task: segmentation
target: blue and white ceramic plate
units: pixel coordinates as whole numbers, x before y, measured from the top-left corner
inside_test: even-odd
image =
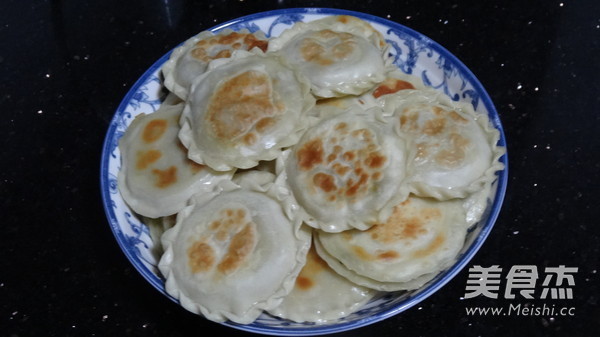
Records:
[[[425,84],[445,93],[454,100],[470,102],[477,112],[489,115],[491,121],[501,134],[499,145],[505,147],[505,140],[501,124],[493,104],[485,90],[470,70],[454,56],[435,42],[417,32],[399,24],[377,17],[361,13],[342,10],[302,8],[271,11],[243,17],[212,28],[214,32],[227,28],[238,30],[245,28],[251,31],[261,30],[269,36],[276,36],[298,21],[310,21],[332,15],[353,15],[369,22],[382,33],[391,45],[395,64],[405,73],[420,76]],[[144,278],[165,295],[164,280],[160,275],[157,268],[158,257],[153,254],[153,244],[148,229],[125,204],[117,189],[117,175],[120,168],[120,154],[117,146],[119,140],[136,114],[154,112],[161,104],[163,92],[159,74],[161,66],[169,59],[166,54],[141,76],[122,101],[109,127],[103,149],[101,167],[101,188],[106,213],[112,230],[121,248],[127,257]],[[507,168],[498,173],[496,191],[482,220],[469,231],[465,244],[455,264],[417,291],[389,293],[372,301],[359,311],[337,321],[322,325],[287,321],[264,314],[252,324],[242,325],[229,322],[222,323],[228,326],[247,331],[275,335],[315,335],[345,331],[377,322],[406,310],[428,297],[453,278],[471,259],[489,234],[499,213],[507,182]],[[506,155],[500,159],[507,166]]]

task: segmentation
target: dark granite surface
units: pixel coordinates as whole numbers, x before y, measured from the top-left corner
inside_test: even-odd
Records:
[[[216,24],[251,13],[286,7],[325,7],[349,9],[388,18],[416,30],[441,44],[465,63],[484,85],[497,107],[507,136],[511,167],[504,207],[488,240],[467,267],[500,265],[506,271],[516,265],[536,266],[540,270],[561,265],[580,268],[574,276],[573,299],[513,299],[479,297],[463,300],[469,270],[464,270],[446,286],[414,308],[379,323],[339,335],[424,336],[600,336],[599,272],[600,240],[598,201],[600,165],[600,97],[600,1],[520,1],[494,3],[487,1],[217,1],[208,2],[176,0],[146,1],[3,1],[0,13],[0,99],[3,117],[0,126],[1,155],[0,188],[4,230],[0,237],[0,336],[194,336],[211,332],[226,335],[248,334],[206,321],[184,310],[151,287],[131,265],[120,250],[106,220],[100,196],[99,172],[102,144],[109,123],[121,99],[141,74],[165,53],[185,39]],[[572,308],[573,315],[466,315],[467,307],[506,307],[512,304],[534,307]]]

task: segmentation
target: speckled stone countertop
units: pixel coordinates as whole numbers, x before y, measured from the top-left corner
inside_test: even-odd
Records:
[[[495,103],[506,133],[510,163],[509,183],[502,211],[490,236],[473,260],[450,283],[415,307],[384,321],[339,335],[420,336],[600,336],[600,229],[598,208],[600,185],[600,94],[600,2],[563,0],[507,2],[473,1],[216,1],[208,2],[176,0],[152,1],[4,1],[0,14],[0,100],[2,109],[0,191],[4,229],[0,238],[0,336],[189,336],[205,334],[207,329],[225,335],[251,335],[201,319],[183,309],[150,286],[124,257],[108,225],[100,196],[99,173],[102,144],[110,121],[123,96],[150,65],[185,39],[216,24],[248,14],[285,7],[325,7],[347,9],[372,14],[403,24],[433,39],[459,58],[479,79]],[[498,265],[506,272],[515,266],[533,266],[540,272],[536,292],[542,291],[543,273],[547,267],[578,267],[573,275],[573,299],[506,299],[502,291],[496,299],[483,296],[464,298],[470,267]],[[520,304],[531,313],[497,315],[466,312],[470,308],[497,308]],[[563,314],[535,313],[535,308],[566,308]]]

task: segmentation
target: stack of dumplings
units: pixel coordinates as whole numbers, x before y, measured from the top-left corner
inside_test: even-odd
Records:
[[[481,219],[505,149],[497,145],[499,133],[485,116],[474,112],[472,105],[455,102],[395,68],[388,54],[389,47],[380,33],[365,21],[345,15],[297,23],[277,37],[269,39],[261,32],[223,30],[218,33],[202,32],[175,49],[161,70],[169,96],[155,113],[137,115],[119,142],[122,164],[117,181],[123,199],[151,229],[166,290],[188,310],[218,322],[229,321],[249,325],[263,313],[298,322],[327,323],[352,314],[380,293],[418,289],[454,262],[464,243],[468,227]]]

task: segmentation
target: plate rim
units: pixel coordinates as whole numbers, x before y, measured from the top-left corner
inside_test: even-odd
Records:
[[[227,321],[220,324],[244,331],[269,335],[290,336],[321,335],[346,331],[373,324],[398,314],[418,304],[436,292],[456,276],[472,259],[479,250],[491,232],[498,218],[505,198],[508,181],[508,152],[504,130],[497,111],[489,95],[473,72],[459,59],[444,47],[425,35],[401,24],[372,14],[342,9],[319,7],[296,7],[259,12],[235,18],[204,30],[217,31],[248,21],[289,14],[350,15],[407,33],[410,37],[422,41],[446,59],[451,60],[477,92],[480,94],[481,102],[485,105],[490,121],[500,134],[498,145],[505,147],[505,152],[498,160],[504,164],[504,168],[496,173],[497,188],[488,218],[481,226],[481,231],[455,264],[444,272],[444,276],[435,283],[419,290],[417,294],[408,298],[392,308],[363,319],[331,325],[311,325],[304,328],[296,328],[290,329],[256,326],[252,324],[245,325]],[[173,48],[156,61],[135,81],[121,101],[111,118],[102,147],[100,174],[101,196],[107,220],[119,246],[135,269],[155,288],[173,301],[178,302],[165,291],[164,284],[156,275],[146,268],[136,255],[123,241],[114,211],[110,206],[111,182],[109,178],[109,158],[117,125],[118,117],[124,113],[132,97],[152,74],[158,70],[168,60]]]

